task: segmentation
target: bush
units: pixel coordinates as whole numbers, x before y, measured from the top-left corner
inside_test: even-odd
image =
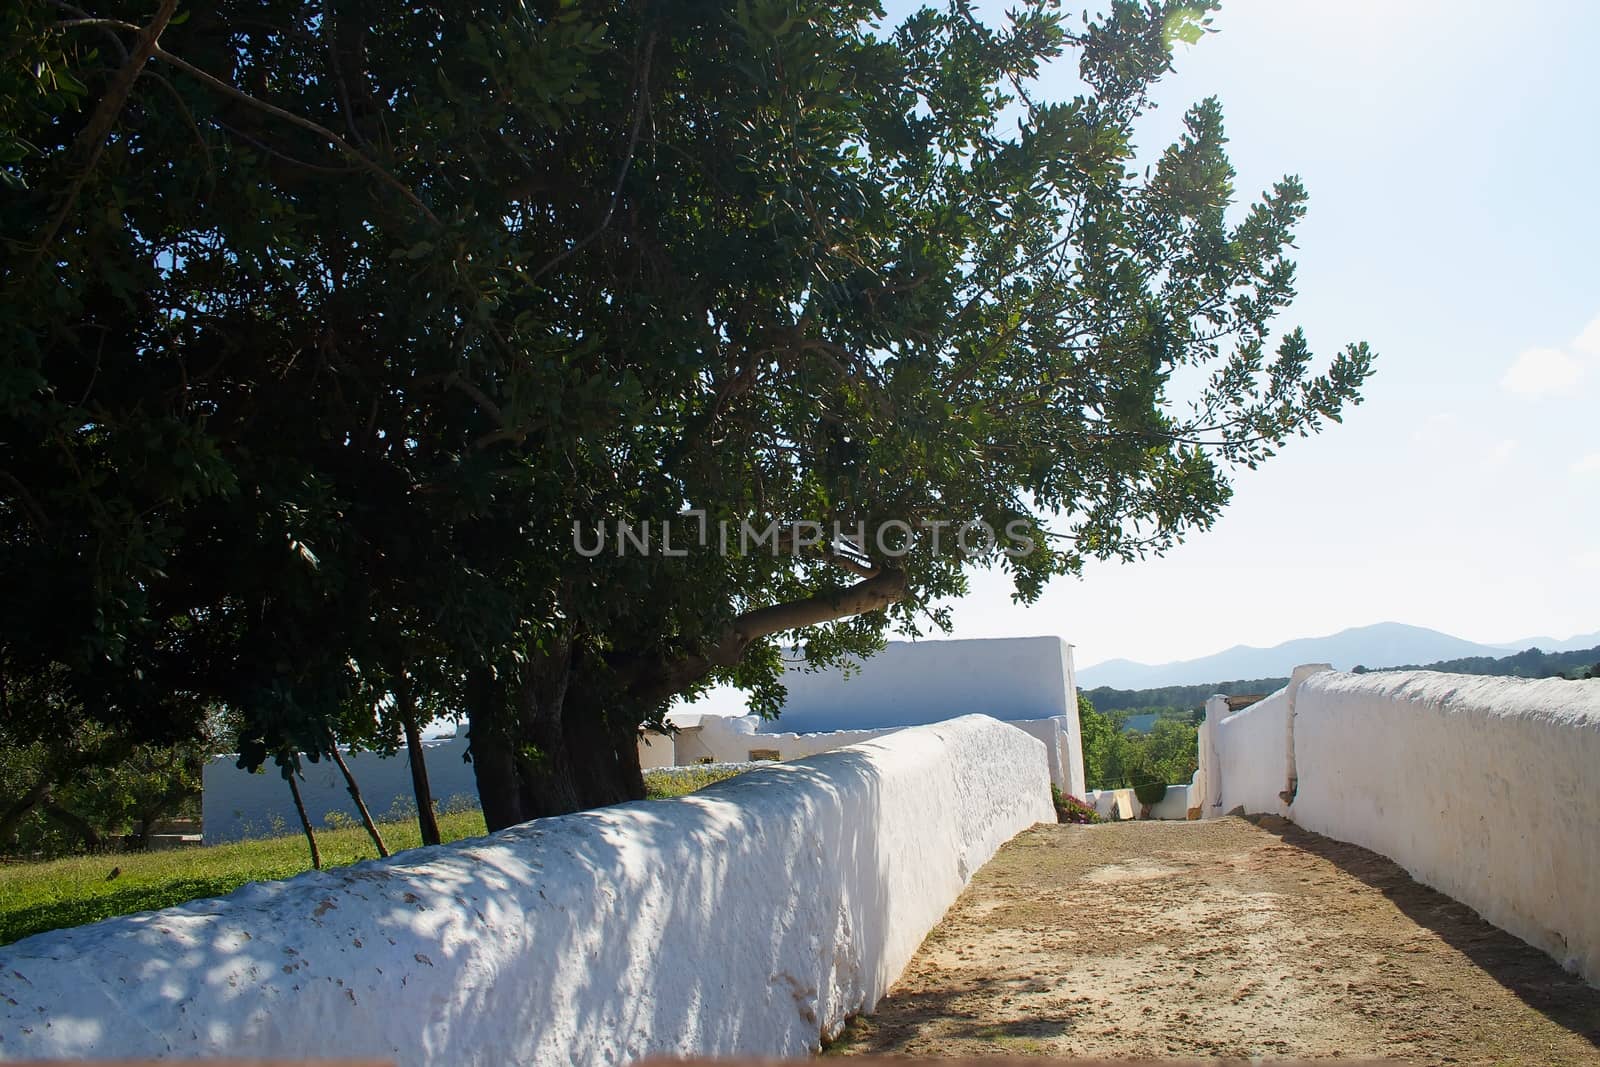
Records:
[[[1101,817],[1095,809],[1077,797],[1062,793],[1058,786],[1052,785],[1051,789],[1053,802],[1059,823],[1086,824],[1098,823],[1102,821]]]
[[[1164,799],[1169,785],[1163,780],[1136,782],[1133,787],[1134,792],[1141,805],[1148,808],[1160,803]]]

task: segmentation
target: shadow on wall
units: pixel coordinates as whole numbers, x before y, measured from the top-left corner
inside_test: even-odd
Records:
[[[898,734],[894,740],[753,771],[690,796],[537,821],[487,837],[240,890],[231,897],[34,937],[0,951],[0,1027],[9,1057],[150,1056],[393,1056],[399,1064],[612,1063],[652,1053],[797,1055],[881,996],[976,867],[1048,803],[1042,752],[1030,771],[1015,730],[975,718]],[[959,769],[962,742],[979,753],[975,765]],[[1025,779],[1040,797],[1015,797]]]
[[[1304,830],[1281,816],[1254,816],[1250,820],[1295,848],[1317,855],[1385,895],[1402,913],[1422,927],[1431,930],[1531,1008],[1600,1049],[1600,990],[1588,985],[1582,977],[1565,972],[1547,954],[1487,922],[1467,906],[1414,880],[1403,868],[1376,852]]]

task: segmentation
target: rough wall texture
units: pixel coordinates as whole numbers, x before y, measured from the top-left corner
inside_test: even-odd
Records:
[[[1600,985],[1600,742],[1600,683],[1475,677],[1418,671],[1360,675],[1327,673],[1310,678],[1298,692],[1295,741],[1300,788],[1290,816],[1309,829],[1372,849],[1397,861],[1418,879],[1473,907],[1488,920],[1535,945]]]
[[[0,1057],[388,1055],[404,1065],[600,1064],[626,1062],[646,1053],[800,1055],[850,1013],[872,1008],[974,871],[1007,839],[1037,821],[1052,821],[1044,747],[1025,733],[986,717],[967,716],[804,760],[766,767],[678,800],[639,803],[526,824],[495,836],[243,890],[227,898],[38,936],[0,950]]]
[[[231,754],[209,760],[203,768],[202,818],[203,836],[207,845],[298,831],[298,820],[287,785],[271,763],[258,775],[238,769]],[[351,752],[345,756],[371,813],[377,818],[402,811],[414,813],[416,808],[407,752],[403,748],[395,758],[368,752]],[[466,797],[476,805],[476,786],[472,766],[462,759],[468,743],[464,737],[423,742],[433,798],[440,806],[447,806],[453,797]],[[357,818],[342,775],[330,760],[306,764],[301,793],[313,826],[322,827],[328,814],[336,812],[349,819]]]

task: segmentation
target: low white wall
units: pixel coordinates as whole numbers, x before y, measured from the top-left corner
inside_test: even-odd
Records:
[[[1138,818],[1143,808],[1132,788],[1111,789],[1090,791],[1085,799],[1103,818],[1112,821]],[[1163,800],[1151,807],[1150,818],[1154,820],[1182,821],[1187,819],[1190,808],[1197,805],[1196,793],[1191,785],[1169,785]]]
[[[1475,908],[1484,918],[1545,951],[1596,985],[1600,980],[1600,683],[1477,677],[1417,671],[1359,675],[1329,673],[1310,678],[1298,692],[1295,742],[1300,788],[1290,816],[1308,829],[1369,848],[1395,860],[1417,879]]]
[[[233,754],[211,758],[203,767],[202,822],[204,842],[212,844],[300,831],[289,788],[275,765],[269,763],[257,774],[238,769]],[[370,812],[378,819],[393,811],[416,812],[407,751],[403,747],[396,756],[386,757],[370,752],[349,752],[344,755]],[[465,798],[476,807],[477,789],[472,766],[463,759],[467,749],[466,737],[423,742],[431,792],[437,804],[444,807],[454,798]],[[330,759],[314,763],[303,761],[304,777],[299,789],[313,825],[320,828],[333,811],[353,820],[357,817],[343,777]]]
[[[764,727],[771,725],[755,716],[702,716],[698,725],[681,729],[676,735],[676,760],[681,765],[711,760],[717,762],[742,762],[755,758],[755,752],[776,753],[779,760],[797,759],[888,735],[903,727],[835,731],[815,733],[767,732]],[[1036,720],[1009,720],[1010,724],[1035,737],[1045,744],[1051,780],[1064,792],[1081,797],[1085,791],[1082,767],[1081,743],[1077,743],[1077,718],[1075,714]]]
[[[1207,817],[1215,817],[1242,808],[1249,813],[1280,813],[1287,809],[1278,795],[1286,789],[1289,771],[1288,742],[1289,690],[1285,687],[1251,706],[1212,723],[1214,750],[1218,763],[1214,774],[1209,766],[1201,774],[1213,791],[1214,801],[1202,813]]]
[[[1004,841],[1036,822],[1053,820],[1045,755],[1038,740],[991,718],[970,715],[803,760],[760,768],[687,797],[626,805],[531,823],[489,837],[240,890],[230,897],[38,936],[0,950],[0,1057],[390,1056],[403,1065],[614,1064],[649,1053],[796,1056],[815,1049],[849,1014],[872,1008],[970,877]]]
[[[1213,697],[1206,704],[1206,723],[1199,735],[1200,766],[1196,774],[1203,817],[1217,817],[1242,807],[1248,813],[1287,814],[1297,778],[1295,747],[1298,695],[1307,680],[1332,669],[1327,663],[1296,666],[1287,686],[1237,713],[1227,714],[1227,700]]]

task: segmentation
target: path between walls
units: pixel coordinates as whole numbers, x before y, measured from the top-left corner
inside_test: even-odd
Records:
[[[1468,908],[1411,880],[1398,866],[1376,854],[1266,817],[1259,826],[1235,817],[1205,822],[1039,827],[1016,838],[981,870],[870,1018],[856,1021],[834,1054],[1134,1056],[1391,1057],[1412,1062],[1514,1065],[1600,1063],[1600,993],[1535,949],[1482,921]]]

